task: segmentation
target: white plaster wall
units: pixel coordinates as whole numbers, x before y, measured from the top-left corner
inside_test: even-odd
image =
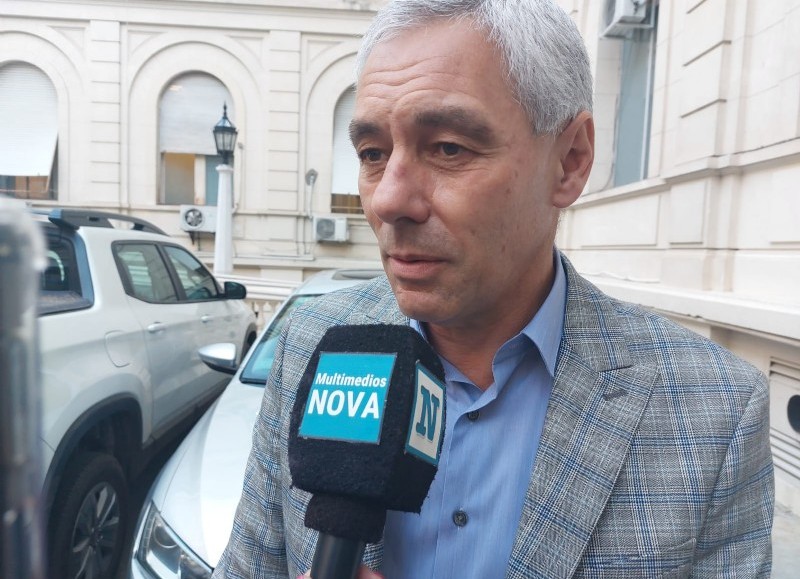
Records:
[[[729,0],[693,0],[686,2],[661,2],[657,46],[648,179],[615,189],[609,188],[615,105],[619,82],[619,40],[598,38],[599,2],[562,2],[582,28],[595,68],[598,161],[586,193],[562,219],[558,243],[589,270],[620,279],[641,279],[655,284],[696,291],[725,291],[742,298],[800,306],[800,198],[796,184],[800,175],[800,59],[787,57],[800,51],[800,0],[785,0],[776,4],[736,2]],[[757,130],[750,119],[758,117],[763,124]]]

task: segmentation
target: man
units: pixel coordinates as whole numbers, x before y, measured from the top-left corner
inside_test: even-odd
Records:
[[[289,417],[299,379],[318,340],[331,324],[386,323],[410,324],[429,341],[446,366],[447,407],[445,443],[438,472],[420,515],[389,512],[382,543],[366,547],[362,578],[379,571],[389,578],[602,577],[767,577],[770,573],[773,484],[768,435],[767,387],[763,375],[714,344],[662,318],[608,297],[580,277],[553,245],[560,211],[575,201],[588,181],[594,146],[589,65],[580,36],[568,16],[549,0],[396,0],[379,13],[366,36],[359,57],[356,106],[350,134],[361,163],[359,186],[364,212],[378,240],[387,278],[319,300],[296,313],[282,336],[260,414],[234,531],[214,577],[294,577],[310,568],[317,535],[302,525],[308,495],[292,487],[286,458]]]

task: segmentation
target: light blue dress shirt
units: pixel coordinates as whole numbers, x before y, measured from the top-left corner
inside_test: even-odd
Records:
[[[384,534],[384,563],[382,571],[388,579],[504,578],[512,549],[544,422],[553,382],[557,355],[562,335],[566,296],[566,279],[562,264],[556,252],[556,274],[550,293],[539,310],[523,330],[499,349],[493,360],[494,382],[483,392],[444,358],[447,403],[445,435],[438,470],[420,514],[389,511]],[[425,335],[418,321],[412,320],[411,325]]]

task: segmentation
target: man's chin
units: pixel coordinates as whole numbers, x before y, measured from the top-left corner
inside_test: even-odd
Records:
[[[447,303],[434,297],[428,292],[404,291],[394,291],[400,311],[408,317],[423,322],[436,323],[441,321],[446,315],[446,311]]]

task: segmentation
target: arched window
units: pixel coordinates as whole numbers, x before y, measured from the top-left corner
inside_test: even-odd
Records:
[[[0,140],[0,192],[19,198],[53,200],[57,198],[57,158],[58,116],[56,90],[47,75],[38,68],[26,63],[14,62],[0,67],[0,130],[4,136]]]
[[[218,177],[216,166],[222,163],[222,158],[217,155],[212,130],[222,116],[223,105],[227,104],[228,116],[235,125],[235,117],[231,95],[224,85],[216,78],[204,73],[188,73],[174,78],[162,95],[159,104],[159,150],[161,158],[161,173],[159,203],[170,205],[189,204],[216,205]]]
[[[341,95],[336,105],[334,113],[334,120],[332,165],[331,206],[332,212],[345,213],[361,213],[362,211],[358,194],[358,177],[360,165],[349,136],[349,125],[354,113],[355,103],[355,90],[352,86]]]

